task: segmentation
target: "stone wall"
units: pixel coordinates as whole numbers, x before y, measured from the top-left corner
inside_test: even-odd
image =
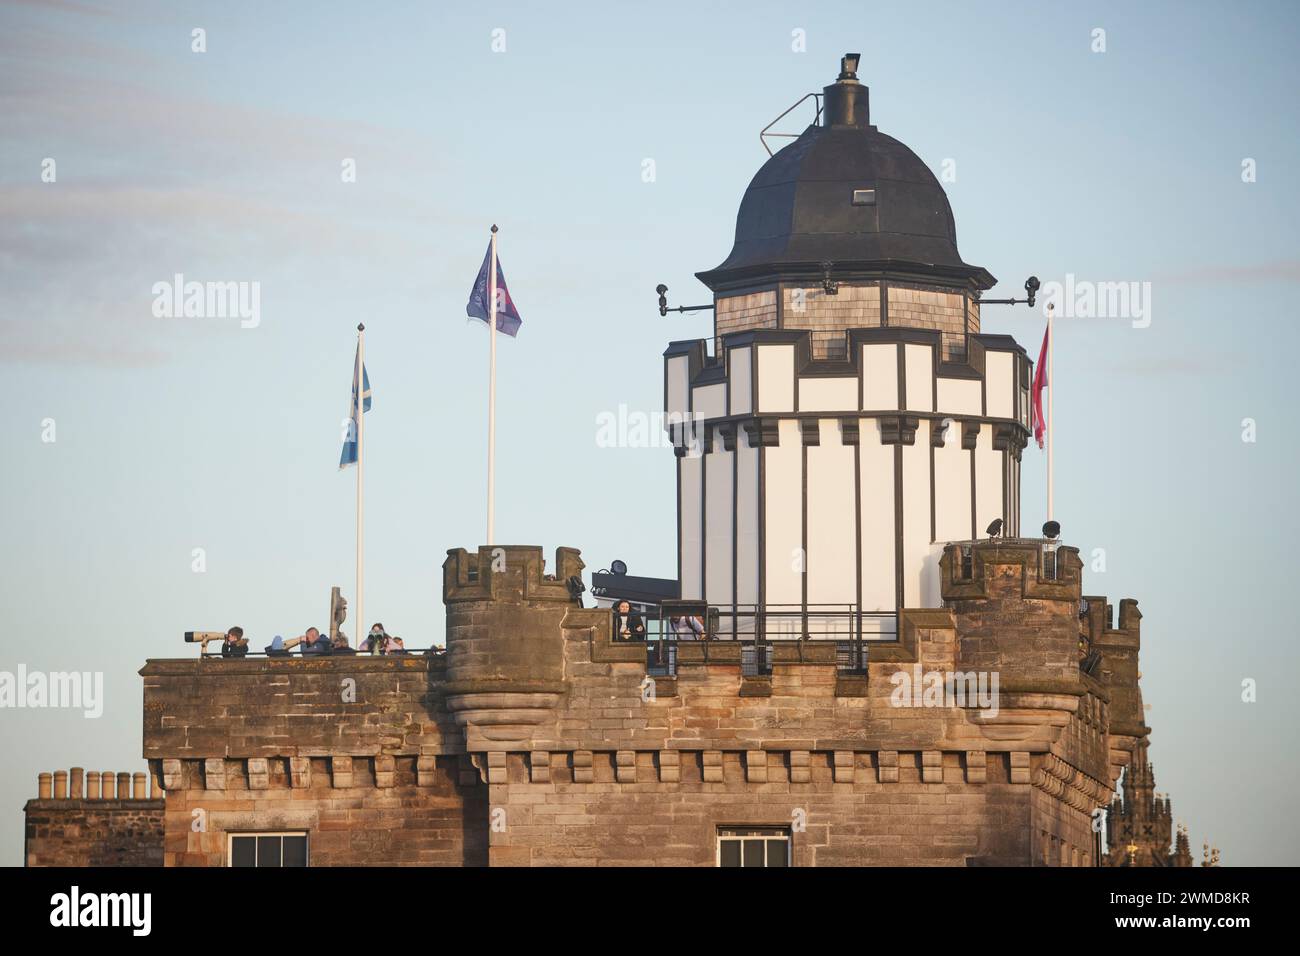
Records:
[[[439,656],[374,657],[361,655],[312,658],[152,661],[141,671],[145,682],[145,753],[156,781],[166,794],[166,865],[226,866],[232,832],[307,832],[311,865],[480,865],[486,862],[486,813],[477,773],[466,757],[457,724],[444,705],[446,658]]]
[[[163,862],[169,866],[227,866],[230,834],[259,832],[306,832],[310,866],[485,866],[487,816],[484,791],[472,766],[454,757],[377,757],[207,759],[164,762],[167,790]]]
[[[93,771],[88,774],[80,767],[70,770],[39,774],[37,798],[25,803],[25,865],[33,867],[133,867],[163,865],[163,802],[147,792],[145,775]]]
[[[671,751],[661,755],[644,752],[579,754],[576,758],[541,760],[548,770],[547,780],[536,780],[539,757],[510,754],[503,769],[504,782],[490,786],[492,808],[500,808],[500,831],[492,833],[492,865],[640,865],[715,866],[719,827],[764,826],[789,829],[794,866],[939,865],[1029,865],[1029,831],[995,824],[1002,819],[1027,819],[1030,788],[1010,785],[1007,755],[992,759],[980,784],[971,786],[962,756],[948,753],[937,765],[937,781],[919,753],[885,754],[843,752]],[[575,776],[590,773],[590,782],[575,782]]]
[[[1040,546],[980,541],[965,562],[958,545],[946,550],[940,569],[945,607],[902,611],[898,641],[869,645],[866,672],[841,671],[831,641],[789,641],[770,644],[770,673],[743,674],[740,644],[727,640],[681,643],[674,675],[648,678],[646,645],[613,641],[609,612],[575,604],[563,582],[583,569],[577,551],[559,548],[550,575],[538,547],[510,547],[450,552],[443,571],[449,648],[445,657],[152,661],[145,666],[145,754],[166,798],[166,864],[225,865],[231,832],[306,831],[312,865],[387,863],[418,865],[715,864],[720,827],[763,826],[789,830],[794,865],[1082,865],[1091,862],[1091,811],[1111,798],[1113,781],[1138,739],[1113,727],[1113,699],[1130,724],[1136,714],[1137,607],[1124,603],[1119,630],[1103,622],[1104,600],[1093,599],[1103,676],[1083,674],[1077,661],[1090,619],[1080,615],[1081,565],[1073,548],[1058,549],[1054,572],[1045,574]],[[977,701],[924,697],[931,675],[999,675],[996,707]]]
[[[772,646],[775,663],[767,677],[743,676],[738,645],[727,641],[679,645],[676,676],[646,679],[645,646],[611,642],[605,611],[570,609],[563,619],[565,684],[558,698],[542,701],[542,688],[522,685],[466,707],[448,696],[477,740],[471,749],[488,785],[492,818],[489,857],[492,865],[673,863],[712,865],[720,826],[789,827],[795,864],[1083,865],[1092,859],[1090,813],[1110,797],[1111,759],[1125,759],[1125,745],[1107,733],[1109,689],[1078,669],[1080,564],[1073,548],[1058,551],[1059,575],[1045,576],[1040,547],[976,544],[969,577],[962,578],[951,553],[945,556],[945,609],[904,611],[900,642],[871,647],[867,675],[845,675],[834,666],[833,645],[805,641]],[[962,706],[897,704],[898,675],[955,672],[1006,673],[997,714]],[[493,601],[482,599],[457,609],[482,625],[493,617]],[[474,558],[454,551],[448,566],[462,567]],[[471,667],[460,675],[474,690]],[[509,565],[523,562],[507,548]]]
[[[163,865],[163,800],[140,801],[30,800],[25,806],[26,828],[25,863],[32,867],[68,866],[73,867],[135,867]]]

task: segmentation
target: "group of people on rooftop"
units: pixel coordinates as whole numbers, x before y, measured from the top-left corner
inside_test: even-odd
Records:
[[[292,649],[297,647],[302,656],[367,653],[374,655],[402,655],[408,653],[401,638],[387,633],[383,624],[376,622],[366,637],[356,649],[350,646],[347,637],[340,632],[332,639],[325,635],[316,627],[310,627],[300,636],[286,640],[277,634],[271,643],[263,649],[267,657],[281,657],[290,656]],[[221,656],[225,658],[242,658],[248,654],[249,644],[242,627],[234,626],[227,632],[221,646]]]

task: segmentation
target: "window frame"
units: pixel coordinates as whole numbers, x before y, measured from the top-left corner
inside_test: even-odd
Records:
[[[792,828],[788,826],[765,824],[755,824],[743,825],[729,824],[717,826],[715,836],[715,868],[724,868],[722,861],[722,850],[724,842],[734,842],[740,846],[740,868],[746,868],[744,862],[744,850],[746,842],[761,842],[763,846],[763,868],[767,868],[768,842],[784,841],[786,850],[786,868],[794,867],[794,848]],[[728,831],[746,831],[767,831],[753,834],[741,834]]]
[[[273,830],[269,831],[249,830],[247,831],[227,831],[227,839],[226,868],[235,868],[234,859],[234,839],[239,838],[246,838],[255,839],[265,837],[276,837],[281,838],[280,850],[281,868],[283,868],[283,837],[302,837],[304,841],[304,861],[303,868],[309,868],[311,864],[310,835],[309,830]],[[253,868],[265,868],[257,866],[256,843]]]

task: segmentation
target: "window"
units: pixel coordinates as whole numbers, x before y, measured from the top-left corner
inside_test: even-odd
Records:
[[[279,833],[246,833],[230,835],[228,860],[231,867],[307,867],[307,834],[299,832]]]
[[[852,202],[854,206],[875,205],[876,200],[874,187],[864,189],[855,189],[853,192]]]
[[[717,866],[722,867],[790,867],[791,843],[790,829],[786,828],[768,827],[725,827],[718,830]]]

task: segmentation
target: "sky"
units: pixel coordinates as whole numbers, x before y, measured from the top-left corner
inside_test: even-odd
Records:
[[[1000,277],[992,296],[1016,295],[1024,280],[1149,283],[1149,325],[1118,318],[1062,317],[1055,350],[1056,516],[1085,561],[1085,593],[1138,598],[1143,615],[1141,664],[1156,781],[1190,831],[1195,857],[1209,839],[1228,865],[1299,864],[1297,710],[1286,702],[1300,657],[1294,588],[1300,434],[1293,388],[1300,333],[1290,311],[1300,284],[1299,8],[1289,3],[722,3],[590,4],[10,2],[0,2],[0,384],[0,610],[10,637],[0,645],[0,670],[103,672],[102,716],[66,709],[0,709],[0,864],[22,864],[22,802],[35,796],[37,772],[62,768],[141,771],[141,667],[148,658],[193,656],[182,632],[243,626],[256,646],[325,622],[331,585],[354,591],[355,475],[337,469],[359,321],[364,323],[373,408],[366,416],[366,614],[417,648],[442,642],[441,565],[449,548],[476,548],[484,536],[487,334],[464,310],[493,223],[523,330],[498,348],[496,537],[503,542],[580,548],[590,572],[622,558],[632,574],[674,575],[674,456],[663,447],[600,447],[598,417],[659,411],[665,343],[710,335],[710,314],[658,316],[654,285],[665,282],[673,305],[709,301],[693,273],[719,265],[730,250],[739,198],[766,156],[757,133],[797,99],[835,80],[841,54],[860,51],[875,125],[910,146],[946,183],[963,258]],[[188,280],[258,284],[258,320],[156,314],[154,285],[180,274]],[[1035,356],[1044,326],[1042,310],[988,307],[983,331],[1011,334]],[[1044,520],[1044,458],[1025,451],[1023,526]],[[795,132],[811,118],[796,111],[781,128]]]

